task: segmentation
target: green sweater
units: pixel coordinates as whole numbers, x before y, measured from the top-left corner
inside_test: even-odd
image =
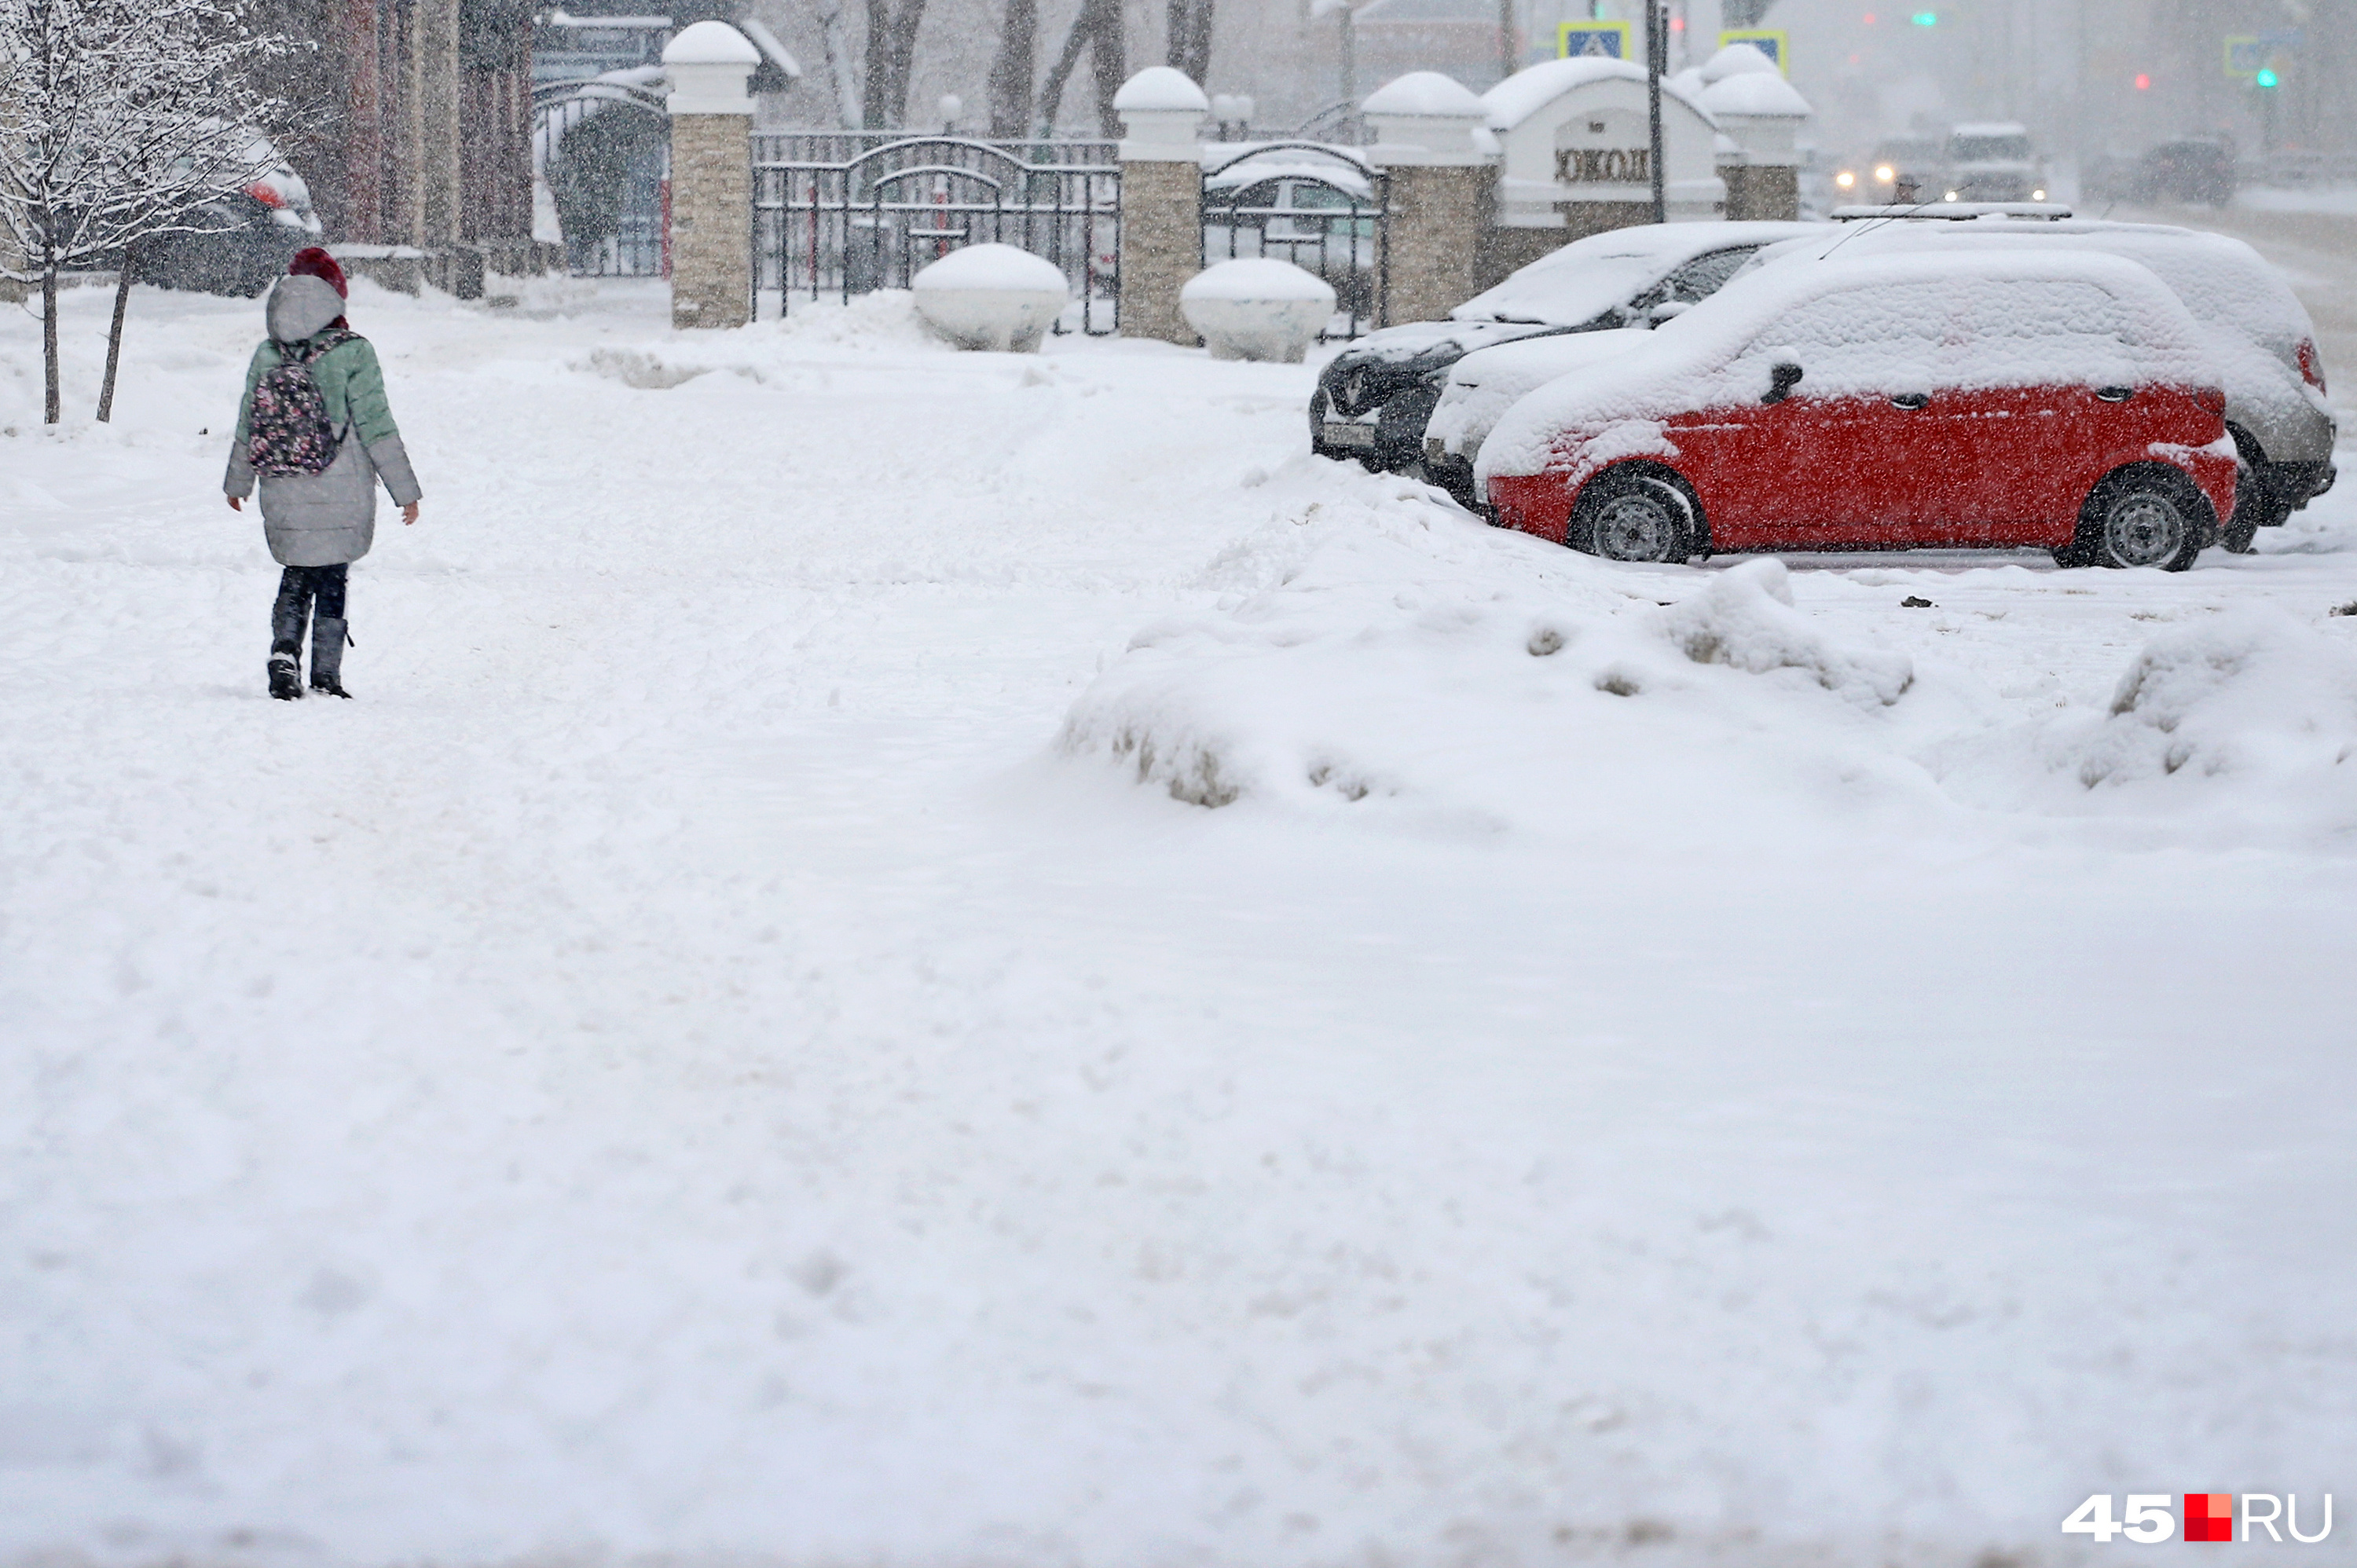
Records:
[[[324,399],[328,419],[339,432],[350,426],[366,448],[374,449],[383,441],[399,434],[389,407],[382,371],[372,345],[366,338],[354,337],[307,363]],[[283,361],[277,342],[266,339],[255,351],[247,371],[235,438],[242,451],[249,436],[253,395],[262,377]]]

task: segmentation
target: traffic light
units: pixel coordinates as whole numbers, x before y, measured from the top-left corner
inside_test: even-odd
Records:
[[[2276,71],[2270,67],[2263,67],[2255,75],[2254,79],[2255,85],[2261,89],[2275,89],[2280,85],[2280,80]]]
[[[1939,17],[1937,12],[1926,10],[1914,13],[1910,19],[1914,26],[1928,27],[1934,27],[1938,24]]]
[[[2138,73],[2134,80],[2134,86],[2138,91],[2150,90],[2152,79],[2148,73]]]

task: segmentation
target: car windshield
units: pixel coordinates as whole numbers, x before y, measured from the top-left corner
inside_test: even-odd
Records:
[[[1659,284],[1684,258],[1652,252],[1635,254],[1602,254],[1578,252],[1575,245],[1531,265],[1450,313],[1456,318],[1568,326],[1583,325],[1630,303]]]
[[[1292,185],[1289,206],[1297,209],[1347,209],[1355,205],[1353,198],[1347,193],[1331,186],[1298,181]]]
[[[2027,135],[1960,135],[1953,139],[1950,145],[1951,156],[1957,162],[2019,162],[2029,160],[2032,155]]]
[[[1884,142],[1877,149],[1874,161],[1878,163],[1912,164],[1921,165],[1933,160],[1938,155],[1938,145],[1928,139],[1905,138]]]

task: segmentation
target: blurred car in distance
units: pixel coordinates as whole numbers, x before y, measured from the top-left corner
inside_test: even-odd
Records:
[[[248,177],[242,188],[200,208],[188,218],[189,231],[156,236],[136,245],[129,263],[135,279],[165,287],[231,295],[256,296],[282,274],[296,251],[319,242],[322,231],[307,185],[267,140],[256,137],[247,152]]]
[[[1412,473],[1424,462],[1426,423],[1458,360],[1478,349],[1533,337],[1650,327],[1712,294],[1762,245],[1828,231],[1824,225],[1790,222],[1695,222],[1629,227],[1584,237],[1531,263],[1452,311],[1447,320],[1405,324],[1374,332],[1344,349],[1322,371],[1308,409],[1312,448],[1320,456],[1355,458],[1370,468]]]
[[[2035,155],[2027,127],[2013,122],[1961,124],[1953,128],[1944,149],[1946,165],[1944,199],[1977,202],[2046,201],[2050,186],[2043,161]]]
[[[1498,522],[1614,560],[1672,564],[1718,551],[2045,547],[2061,564],[2185,569],[2233,508],[2237,469],[2201,333],[2181,302],[2146,268],[2115,256],[2057,249],[1871,255],[1764,265],[1687,312],[1598,374],[1566,377],[1522,400],[1495,428],[1476,468]]]
[[[1273,160],[1249,159],[1205,178],[1202,214],[1205,264],[1238,258],[1266,257],[1288,262],[1321,277],[1336,289],[1338,310],[1355,317],[1373,318],[1378,242],[1375,199],[1363,174],[1341,166],[1289,166]]]
[[[1947,188],[1943,141],[1934,135],[1914,134],[1884,138],[1861,165],[1845,166],[1835,173],[1834,181],[1840,201],[1877,205],[1905,205],[1938,198]]]

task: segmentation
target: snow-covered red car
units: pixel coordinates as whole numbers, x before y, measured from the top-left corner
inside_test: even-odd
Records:
[[[2233,510],[2237,466],[2215,368],[2185,306],[2149,270],[2120,257],[2050,249],[1840,259],[1765,267],[1693,307],[1613,363],[1548,384],[1510,409],[1482,446],[1476,476],[1500,523],[1618,560],[1674,563],[1712,552],[1981,546],[2050,548],[2061,564],[2185,568]]]
[[[1991,214],[1953,222],[1929,219],[1848,223],[1828,239],[1785,242],[1764,249],[1745,263],[1745,273],[1834,255],[1851,258],[1898,252],[2009,249],[2025,246],[2102,252],[2148,268],[2183,303],[2201,331],[2227,399],[2226,424],[2244,464],[2234,512],[2223,524],[2223,542],[2233,550],[2248,552],[2258,528],[2275,526],[2332,486],[2338,430],[2313,322],[2279,272],[2247,243],[2226,236],[2170,226],[2074,219],[2029,219]]]

